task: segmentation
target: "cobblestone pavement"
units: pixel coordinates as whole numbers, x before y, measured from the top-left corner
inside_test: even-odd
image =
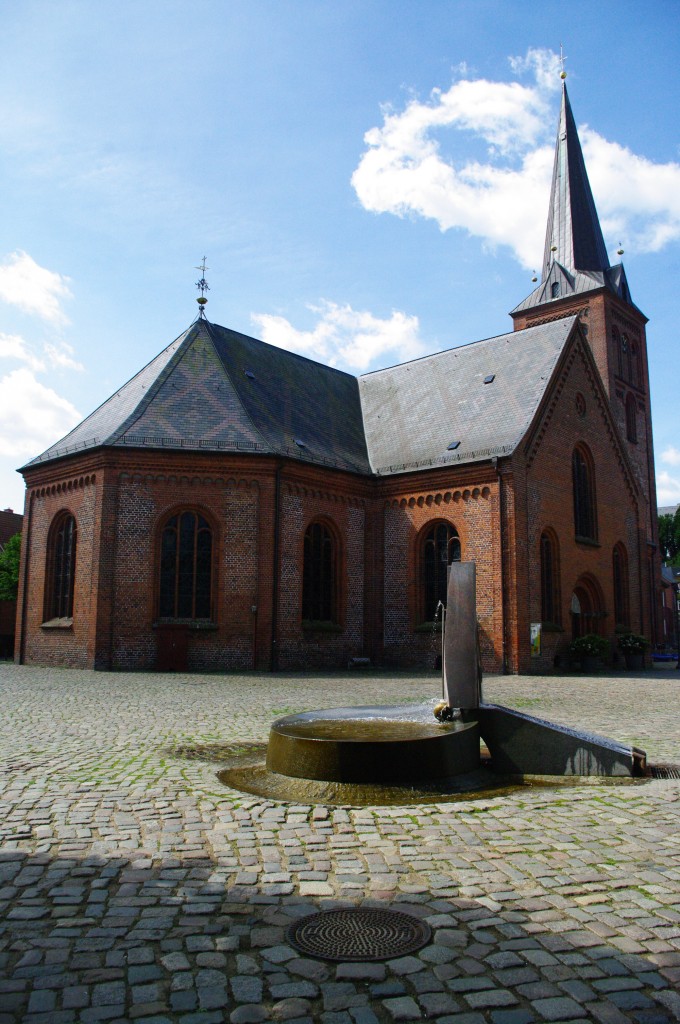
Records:
[[[215,775],[223,750],[260,749],[273,717],[311,707],[415,701],[437,696],[435,676],[174,676],[37,669],[2,664],[0,673],[0,1024],[119,1021],[246,1024],[265,1020],[351,1024],[429,1019],[445,1024],[525,1024],[548,1021],[654,1024],[680,1019],[680,781],[522,789],[489,799],[395,807],[349,808],[276,803],[221,787]],[[642,746],[654,763],[680,764],[680,674],[657,671],[634,678],[491,678],[484,683],[486,698]],[[337,965],[303,957],[286,943],[286,925],[303,914],[342,905],[388,905],[427,919],[434,938],[421,952],[383,963]]]

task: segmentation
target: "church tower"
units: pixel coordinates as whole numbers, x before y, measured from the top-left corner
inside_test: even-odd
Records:
[[[516,330],[577,314],[595,359],[613,414],[634,470],[644,506],[648,560],[647,570],[650,606],[649,635],[655,636],[655,612],[658,602],[658,532],[646,334],[647,317],[633,304],[623,264],[610,264],[585,166],[583,154],[564,81],[556,145],[541,280],[533,292],[510,313]]]

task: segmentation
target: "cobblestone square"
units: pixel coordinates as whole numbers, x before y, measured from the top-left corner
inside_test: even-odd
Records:
[[[150,675],[28,668],[0,663],[0,1024],[140,1021],[146,1024],[281,1021],[356,1024],[427,1019],[446,1024],[529,1024],[542,1021],[654,1024],[680,1019],[680,779],[520,788],[490,798],[394,807],[330,807],[268,801],[227,789],[215,777],[227,752],[263,756],[270,723],[282,714],[328,706],[423,701],[439,694],[436,675]],[[651,764],[680,764],[680,673],[658,670],[638,676],[488,677],[484,698],[645,748]],[[420,952],[384,963],[338,964],[302,957],[286,941],[286,927],[303,914],[343,906],[388,906],[427,919],[434,937]]]

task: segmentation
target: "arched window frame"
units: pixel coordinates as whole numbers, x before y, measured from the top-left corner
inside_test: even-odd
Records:
[[[420,588],[419,617],[422,622],[433,622],[437,617],[437,609],[439,601],[446,605],[448,574],[448,565],[462,559],[462,549],[460,537],[455,526],[447,520],[436,520],[428,523],[423,529],[418,539],[418,559]],[[441,557],[445,552],[445,559]]]
[[[594,468],[591,453],[585,445],[577,445],[572,454],[572,477],[575,533],[576,539],[596,542],[598,538],[596,493]]]
[[[572,638],[575,639],[580,636],[592,633],[602,635],[605,616],[604,607],[604,600],[601,588],[597,580],[587,573],[577,581],[572,594],[570,607],[571,613]]]
[[[317,518],[310,521],[305,531],[303,541],[301,613],[303,627],[309,628],[320,625],[329,626],[340,624],[340,610],[339,587],[340,544],[336,529],[329,521],[323,518]]]
[[[551,529],[545,529],[541,535],[540,540],[541,605],[541,619],[543,623],[560,626],[562,621],[559,549],[559,544],[557,538]]]
[[[637,405],[635,397],[632,392],[629,392],[626,398],[625,406],[626,426],[626,433],[628,441],[632,443],[637,443],[638,439],[637,430]]]
[[[624,377],[624,366],[621,335],[617,327],[613,325],[612,330],[612,337],[613,349],[616,356],[618,376],[622,378]]]
[[[630,382],[634,387],[639,388],[641,387],[640,371],[639,350],[637,343],[633,342],[631,345],[631,377]]]
[[[629,582],[628,555],[624,544],[620,542],[615,545],[612,554],[612,564],[615,620],[615,625],[630,629]]]
[[[203,510],[195,507],[182,507],[175,509],[165,516],[159,525],[158,534],[157,612],[157,618],[163,622],[214,622],[215,562],[215,532],[213,524]]]
[[[48,535],[44,617],[46,621],[57,619],[66,620],[73,620],[76,566],[77,540],[77,523],[72,513],[64,509],[55,516]]]

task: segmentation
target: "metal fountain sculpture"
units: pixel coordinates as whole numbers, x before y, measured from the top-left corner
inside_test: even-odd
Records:
[[[268,771],[292,778],[344,783],[415,787],[425,785],[442,786],[470,777],[472,789],[481,767],[480,737],[488,749],[493,772],[512,777],[598,776],[625,778],[645,774],[646,758],[645,752],[599,736],[539,719],[518,711],[483,701],[476,607],[476,579],[474,562],[461,562],[450,565],[446,613],[443,624],[442,701],[434,707],[435,722],[431,706],[398,706],[351,707],[294,714],[278,720],[271,726],[266,763]]]

